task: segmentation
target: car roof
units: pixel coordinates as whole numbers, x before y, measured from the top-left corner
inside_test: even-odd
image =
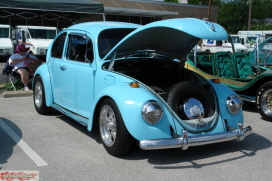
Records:
[[[65,29],[66,30],[70,30],[77,29],[89,32],[92,34],[97,33],[99,34],[102,31],[106,29],[119,28],[131,28],[135,29],[141,27],[142,25],[135,24],[131,23],[122,22],[104,21],[97,21],[93,22],[86,22],[73,25]]]

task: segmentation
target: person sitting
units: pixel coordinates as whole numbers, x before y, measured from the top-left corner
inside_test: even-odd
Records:
[[[26,48],[24,44],[20,44],[22,45],[17,45],[17,46],[14,52],[17,52],[13,54],[12,54],[9,59],[9,61],[8,59],[9,65],[14,66],[14,71],[18,73],[19,73],[22,82],[24,86],[24,90],[29,90],[28,84],[29,82],[29,76],[33,76],[34,73],[30,73],[26,65],[24,64],[27,62],[32,62],[38,60],[35,56],[29,53],[28,52],[30,48],[31,47]]]

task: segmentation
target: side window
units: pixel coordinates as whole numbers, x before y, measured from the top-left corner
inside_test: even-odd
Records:
[[[64,33],[59,36],[57,38],[54,42],[52,48],[51,52],[51,56],[57,58],[62,58],[62,54],[63,52],[64,46],[66,35],[68,33]]]
[[[268,41],[261,49],[261,53],[264,54],[270,54],[268,53],[272,52],[272,42]]]
[[[67,59],[82,62],[86,62],[86,51],[87,37],[82,35],[76,35],[70,34],[69,37],[69,41],[67,53],[66,57]]]

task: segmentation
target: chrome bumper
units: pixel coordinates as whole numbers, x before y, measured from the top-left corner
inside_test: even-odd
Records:
[[[249,126],[245,128],[244,129],[242,124],[239,124],[239,129],[238,129],[231,131],[220,133],[216,133],[203,135],[193,136],[189,137],[187,131],[183,129],[182,136],[183,137],[176,138],[158,139],[148,140],[144,140],[140,141],[140,148],[144,150],[166,149],[173,148],[181,148],[182,150],[186,150],[190,146],[197,146],[210,144],[228,141],[236,139],[238,141],[242,141],[244,138],[252,133],[252,128]]]

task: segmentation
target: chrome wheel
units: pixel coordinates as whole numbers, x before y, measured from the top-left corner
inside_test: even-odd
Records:
[[[183,104],[180,104],[179,107],[179,112],[184,112],[186,116],[190,119],[204,118],[205,112],[204,108],[202,104],[198,99],[194,98],[188,98],[187,100],[183,101]]]
[[[42,94],[43,96],[42,90],[42,86],[40,82],[39,81],[35,84],[35,88],[34,93],[35,91],[34,98],[35,104],[38,108],[41,107],[42,101]]]
[[[272,121],[272,81],[269,81],[262,85],[258,90],[256,94],[256,107],[258,111],[264,120]]]
[[[272,114],[272,89],[267,89],[269,90],[264,91],[262,95],[261,94],[260,105],[263,110],[264,114],[269,115],[271,116]]]
[[[109,147],[113,145],[116,139],[117,130],[116,121],[116,117],[114,112],[112,108],[108,105],[104,105],[101,110],[99,120],[99,124],[101,137],[104,143]]]

